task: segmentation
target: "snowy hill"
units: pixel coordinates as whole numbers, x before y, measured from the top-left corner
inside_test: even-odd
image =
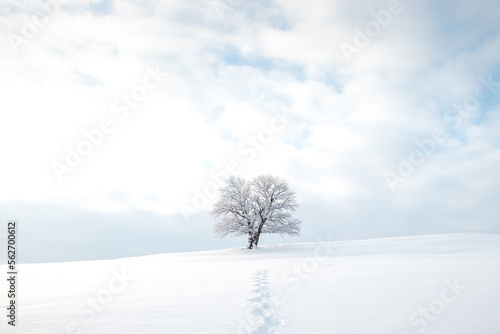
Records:
[[[251,251],[244,249],[168,254],[104,261],[19,265],[19,309],[16,329],[6,324],[6,303],[3,291],[7,291],[6,280],[0,282],[2,315],[1,333],[45,334],[84,333],[358,333],[500,333],[500,236],[485,234],[448,234],[352,241],[265,246]],[[7,271],[4,264],[1,271]]]

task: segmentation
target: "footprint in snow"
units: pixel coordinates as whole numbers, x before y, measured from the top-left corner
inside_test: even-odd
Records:
[[[254,274],[251,285],[250,296],[247,300],[247,304],[244,309],[246,314],[242,317],[238,332],[242,334],[274,334],[278,333],[278,327],[282,325],[283,321],[276,315],[275,306],[271,298],[269,282],[269,270],[257,270]]]

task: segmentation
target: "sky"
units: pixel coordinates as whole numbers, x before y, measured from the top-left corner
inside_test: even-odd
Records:
[[[288,181],[300,204],[295,216],[303,221],[300,237],[262,236],[261,244],[340,240],[457,232],[500,233],[500,133],[500,2],[493,0],[465,1],[395,0],[388,1],[334,0],[279,0],[257,1],[230,0],[104,1],[30,0],[26,1],[2,0],[0,4],[0,153],[3,159],[0,165],[0,240],[6,242],[7,220],[17,219],[20,262],[80,261],[245,246],[245,238],[216,239],[211,230],[216,220],[209,214],[223,180],[231,174],[250,179],[261,174],[273,174]]]

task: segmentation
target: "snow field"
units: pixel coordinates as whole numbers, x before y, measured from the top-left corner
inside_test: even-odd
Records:
[[[19,269],[18,325],[15,329],[5,323],[5,298],[0,299],[4,320],[0,325],[0,333],[44,334],[79,333],[371,333],[395,333],[500,333],[500,236],[484,234],[450,234],[351,241],[265,246],[253,250],[239,249],[186,253],[176,253],[103,261],[40,264],[20,264]],[[6,283],[2,279],[0,291],[5,291]]]

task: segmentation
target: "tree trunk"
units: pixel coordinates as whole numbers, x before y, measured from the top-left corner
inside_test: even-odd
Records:
[[[256,247],[258,246],[258,242],[263,229],[264,223],[261,223],[258,228],[258,229],[254,238],[254,243]]]
[[[248,241],[247,249],[252,249],[253,247],[254,242],[255,240],[254,236],[250,233],[249,232]]]
[[[256,248],[258,245],[259,240],[260,236],[260,233],[258,233],[255,237],[255,241],[254,242]]]

